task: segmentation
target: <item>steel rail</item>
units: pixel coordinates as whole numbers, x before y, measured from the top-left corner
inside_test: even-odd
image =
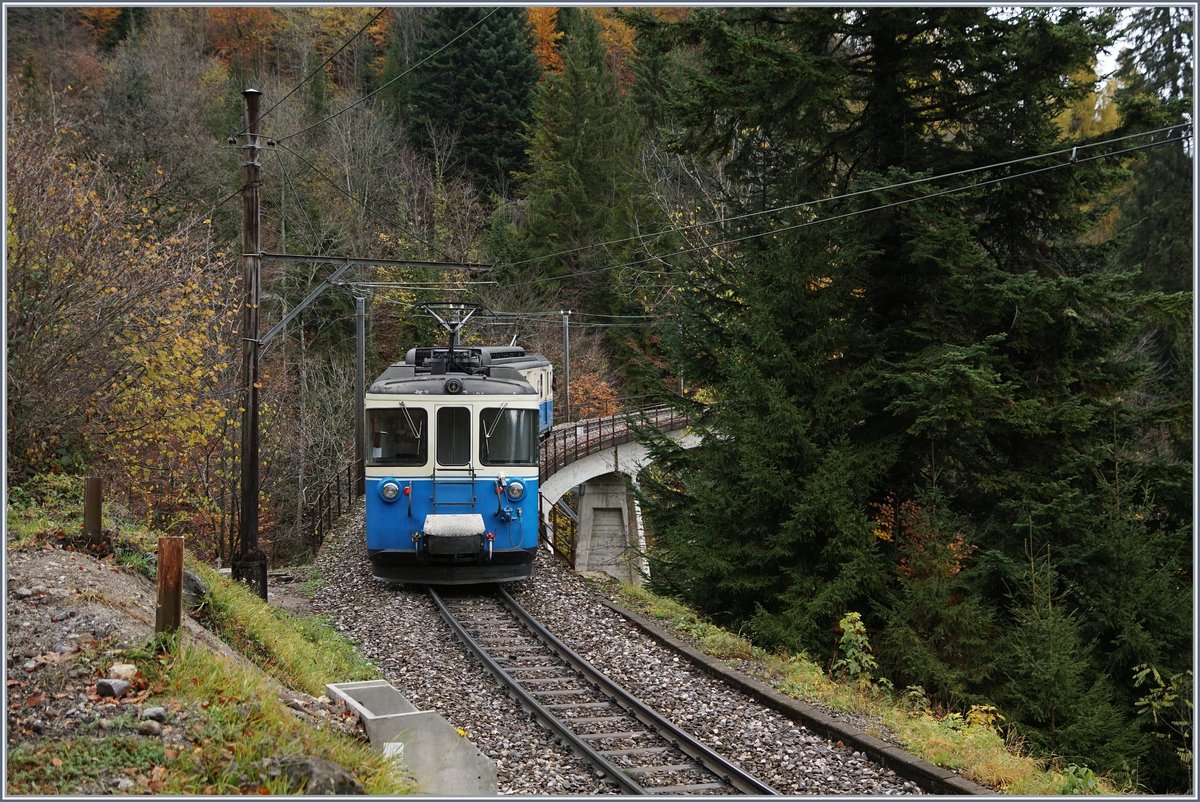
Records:
[[[545,647],[564,663],[586,685],[683,754],[695,762],[694,768],[703,769],[734,790],[749,795],[778,795],[774,790],[692,737],[616,684],[553,635],[531,616],[503,588],[497,588],[499,599],[513,616]],[[540,722],[630,794],[649,795],[668,793],[667,789],[639,785],[630,775],[649,771],[681,769],[685,766],[668,766],[625,768],[616,765],[571,730],[568,724],[545,707],[489,654],[487,649],[472,636],[431,587],[429,592],[439,610],[466,645],[500,681],[507,685],[522,706],[531,711]]]
[[[548,645],[582,675],[637,719],[672,742],[675,747],[741,793],[751,795],[779,795],[776,791],[702,743],[619,686],[556,637],[519,605],[505,589],[497,588],[499,594],[511,611],[544,642]]]
[[[541,724],[555,734],[589,762],[620,786],[624,793],[635,795],[645,795],[650,793],[618,767],[581,739],[540,703],[513,677],[501,667],[467,630],[445,604],[435,589],[430,585],[428,592],[443,617],[470,651],[476,655],[493,675],[507,686],[524,708],[530,711]]]

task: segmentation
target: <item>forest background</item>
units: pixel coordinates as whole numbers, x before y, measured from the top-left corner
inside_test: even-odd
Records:
[[[351,457],[355,294],[370,299],[369,374],[436,332],[410,309],[416,301],[465,300],[505,313],[479,321],[478,340],[517,340],[561,363],[561,310],[571,309],[571,417],[580,418],[659,400],[687,409],[703,445],[686,452],[663,440],[638,489],[650,526],[653,584],[763,645],[801,651],[846,669],[840,621],[858,612],[874,647],[860,676],[947,710],[992,706],[1009,733],[1038,754],[1102,771],[1144,791],[1187,791],[1192,775],[1193,21],[1190,8],[533,8],[6,8],[6,481],[9,494],[34,493],[45,473],[101,474],[118,501],[215,563],[229,564],[236,530],[243,88],[263,91],[263,242],[269,252],[495,264],[486,274],[362,268],[300,315],[264,354],[262,540],[274,565],[305,558],[304,500]],[[329,275],[326,265],[264,264],[262,315],[270,326]],[[1115,74],[1096,76],[1097,57],[1123,41]]]

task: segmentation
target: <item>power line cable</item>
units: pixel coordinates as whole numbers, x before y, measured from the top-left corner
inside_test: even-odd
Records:
[[[1191,125],[1183,123],[1152,130],[1079,145],[1038,154],[922,178],[913,179],[885,186],[868,188],[838,195],[687,225],[667,228],[656,232],[590,244],[507,263],[508,268],[607,247],[646,240],[666,234],[683,232],[702,227],[713,226],[770,214],[776,214],[840,200],[844,200],[876,192],[887,191],[1015,165],[1040,159],[1077,153],[1082,149],[1107,145],[1133,138],[1153,136],[1166,132],[1168,137],[1158,144],[1171,140],[1169,132]]]
[[[434,57],[487,20],[503,7],[497,7],[456,36],[415,64],[355,102],[307,127],[275,139],[276,142],[281,142],[299,135],[313,129],[363,103],[368,99],[407,75],[420,66]]]
[[[323,62],[306,76],[291,90],[265,111],[259,114],[255,123],[260,122],[269,114],[301,88],[361,35],[388,10],[385,6],[335,51]],[[235,135],[239,137],[248,133],[249,128]]]
[[[419,242],[446,261],[453,261],[444,250],[396,222],[379,214],[364,202],[347,191],[334,180],[327,175],[314,164],[292,148],[277,141],[276,144],[300,160],[338,192],[363,208],[370,216]]]
[[[661,262],[667,258],[739,243],[771,235],[836,221],[929,199],[1005,182],[1110,157],[1123,155],[1171,143],[1192,136],[1188,133],[1179,136],[1107,153],[1072,160],[1027,171],[1013,175],[999,177],[863,209],[823,218],[819,218],[792,225],[774,228],[739,237],[687,248],[665,254],[561,276],[543,277],[539,281],[555,281],[654,262]],[[879,192],[909,185],[912,181],[901,184],[875,188],[870,191]],[[824,200],[848,198],[861,193],[852,194]],[[1130,137],[1122,137],[1111,141],[1119,141]]]

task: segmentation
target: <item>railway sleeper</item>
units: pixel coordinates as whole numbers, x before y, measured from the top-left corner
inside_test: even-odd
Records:
[[[548,710],[594,709],[603,709],[612,707],[612,702],[581,702],[579,703],[557,703],[544,705],[543,707]]]
[[[694,763],[681,763],[677,764],[633,766],[622,768],[625,773],[631,775],[650,775],[668,772],[683,772],[687,771],[708,773],[699,765]]]
[[[727,793],[731,790],[729,785],[721,783],[700,783],[691,785],[678,785],[646,788],[647,793],[655,795],[685,795],[694,794],[702,792],[714,792]]]
[[[675,750],[668,747],[657,746],[655,747],[645,747],[603,750],[597,750],[597,754],[606,757],[640,756],[654,754],[664,754]]]
[[[572,725],[587,725],[609,723],[617,721],[622,721],[629,720],[627,716],[618,715],[616,716],[575,717],[570,718],[569,721]]]
[[[480,644],[485,646],[489,652],[495,655],[500,655],[519,656],[523,654],[529,656],[533,656],[539,653],[544,653],[544,648],[537,645],[502,645]]]
[[[649,737],[653,734],[646,731],[627,731],[623,732],[609,732],[589,734],[577,734],[580,739],[586,741],[632,739]]]

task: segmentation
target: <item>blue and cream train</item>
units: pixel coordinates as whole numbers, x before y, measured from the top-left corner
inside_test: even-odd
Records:
[[[553,378],[550,363],[540,354],[528,354],[518,346],[457,346],[457,325],[448,347],[411,348],[402,362],[392,365],[375,380],[365,394],[366,436],[366,543],[373,574],[380,580],[422,584],[466,584],[515,581],[529,577],[538,541],[539,441],[553,422]]]

